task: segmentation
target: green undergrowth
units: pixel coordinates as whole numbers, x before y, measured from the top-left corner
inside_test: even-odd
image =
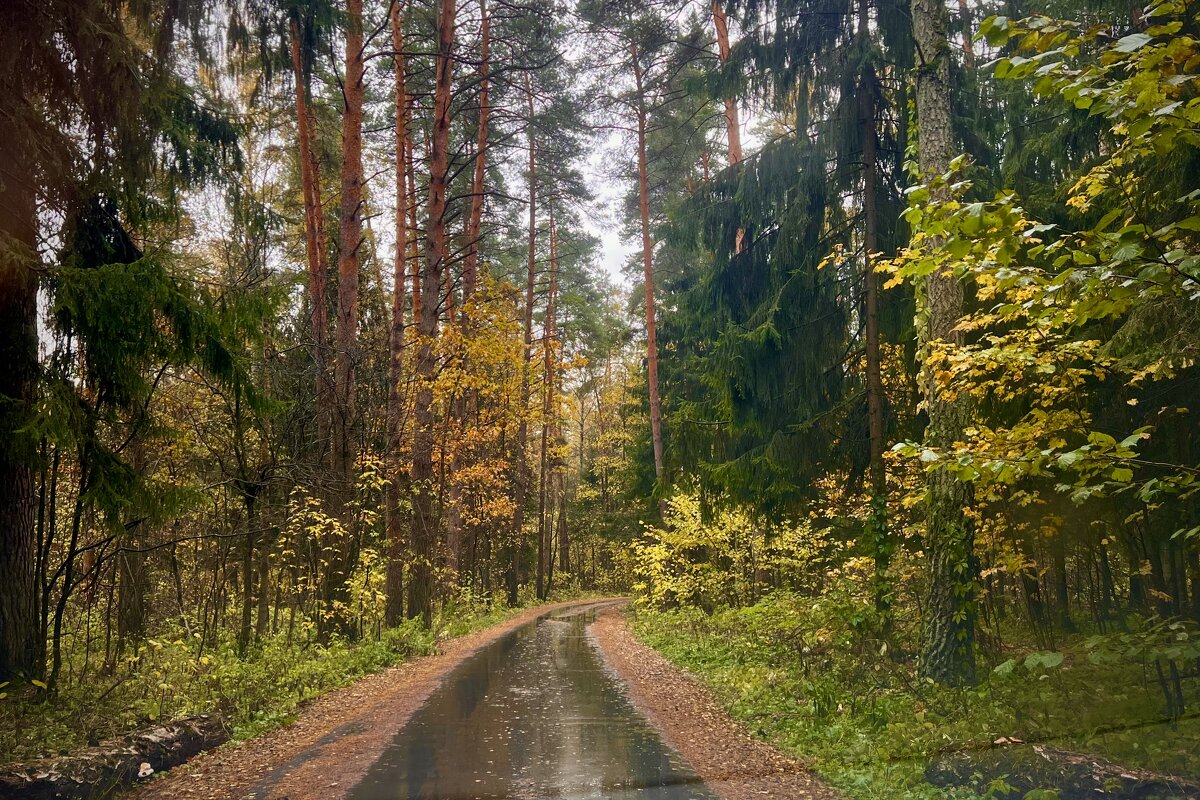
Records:
[[[244,740],[291,722],[302,705],[324,693],[417,656],[432,653],[439,641],[464,635],[509,619],[534,604],[532,597],[523,598],[524,604],[515,608],[464,598],[442,608],[428,631],[416,619],[353,642],[338,639],[323,645],[300,631],[277,633],[254,645],[245,658],[239,658],[232,638],[201,648],[198,639],[179,630],[159,632],[109,670],[97,670],[84,681],[68,680],[53,696],[42,692],[0,693],[0,764],[24,761],[50,754],[59,754],[148,724],[206,712],[220,712],[231,726],[233,740]],[[68,651],[66,663],[82,660]],[[563,596],[552,598],[555,602],[575,598]]]
[[[1012,797],[1002,784],[952,792],[931,786],[922,777],[926,763],[938,753],[990,747],[1003,737],[1101,755],[1118,763],[1191,778],[1200,777],[1200,721],[1186,713],[1200,706],[1195,674],[1197,637],[1195,628],[1178,623],[1143,623],[1114,634],[1080,634],[1051,653],[1015,643],[1002,645],[978,687],[947,690],[916,677],[913,641],[915,634],[898,621],[888,644],[869,633],[872,611],[859,600],[834,590],[816,599],[776,592],[750,607],[715,611],[636,609],[633,622],[636,636],[703,680],[737,720],[783,749],[802,758],[851,799]],[[1164,721],[1164,698],[1155,665],[1173,661],[1183,670],[1185,713],[1176,721]]]

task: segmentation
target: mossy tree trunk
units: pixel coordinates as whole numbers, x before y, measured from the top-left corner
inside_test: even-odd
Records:
[[[969,514],[973,499],[973,488],[943,466],[928,474],[925,551],[928,562],[928,579],[920,673],[939,682],[952,685],[972,684],[976,679],[975,642],[978,567],[974,551],[975,529]],[[928,179],[948,172],[953,149],[950,107],[950,56],[947,36],[949,15],[941,0],[914,0],[912,8],[914,36],[917,48],[917,111],[919,123],[919,159],[922,175]],[[962,332],[955,330],[965,304],[962,284],[951,274],[936,271],[925,280],[925,347],[933,347],[941,341],[953,347],[962,344]],[[925,433],[926,444],[932,448],[949,448],[961,435],[969,420],[969,408],[964,397],[950,399],[941,393],[931,375],[924,376],[929,423]],[[945,201],[945,193],[936,191],[929,200],[933,203]]]

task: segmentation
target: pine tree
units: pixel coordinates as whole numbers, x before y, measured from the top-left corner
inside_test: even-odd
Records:
[[[433,450],[434,444],[433,385],[436,356],[434,346],[438,331],[439,298],[444,271],[449,269],[449,236],[447,230],[447,185],[450,175],[450,145],[453,56],[457,8],[454,0],[441,0],[437,17],[437,52],[435,62],[435,87],[429,164],[430,176],[427,206],[426,250],[421,283],[423,301],[418,326],[417,358],[415,369],[418,383],[415,401],[413,450],[411,475],[413,491],[412,543],[414,562],[409,583],[409,617],[420,617],[427,627],[431,625],[433,596],[432,573],[438,526],[433,506],[434,486]]]

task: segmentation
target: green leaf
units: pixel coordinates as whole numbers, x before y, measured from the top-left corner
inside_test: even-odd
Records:
[[[1121,467],[1115,467],[1110,472],[1110,476],[1113,480],[1118,482],[1127,483],[1133,479],[1133,473],[1132,469]]]
[[[1144,33],[1134,33],[1126,36],[1117,41],[1112,49],[1116,52],[1127,53],[1131,53],[1139,49],[1152,41],[1152,37]]]
[[[1024,664],[1026,668],[1031,669],[1037,667],[1048,669],[1056,668],[1062,664],[1064,659],[1063,654],[1055,652],[1043,652],[1041,653],[1033,653],[1026,657]]]

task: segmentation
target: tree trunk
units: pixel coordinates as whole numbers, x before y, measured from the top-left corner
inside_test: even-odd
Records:
[[[539,532],[537,584],[537,596],[544,600],[548,593],[548,580],[543,584],[543,574],[550,570],[549,558],[552,524],[547,515],[553,516],[553,510],[548,508],[550,471],[549,456],[550,437],[554,428],[555,350],[556,327],[555,323],[557,282],[557,247],[554,211],[552,206],[549,213],[549,237],[550,255],[549,286],[546,314],[543,329],[544,376],[543,395],[543,414],[540,449],[539,520]]]
[[[256,529],[257,525],[255,510],[256,503],[252,487],[243,488],[243,499],[246,515],[246,530],[243,541],[242,565],[242,604],[238,643],[238,655],[244,656],[251,638],[254,601],[254,558],[257,533]]]
[[[482,218],[484,204],[490,110],[489,86],[490,66],[490,19],[485,0],[480,0],[481,24],[480,64],[479,79],[479,101],[480,105],[470,208],[466,232],[467,248],[463,268],[463,305],[473,296],[477,286]]]
[[[570,544],[570,539],[568,526],[565,479],[564,478],[559,497],[558,534],[559,571],[565,575],[571,571]]]
[[[257,605],[255,625],[255,636],[258,641],[262,641],[269,632],[271,614],[270,591],[271,584],[270,577],[270,559],[271,541],[265,533],[259,535],[259,540],[257,574]]]
[[[743,160],[743,154],[740,137],[740,124],[735,97],[731,95],[724,98],[724,108],[727,132],[729,164],[735,165]],[[729,41],[727,17],[719,0],[714,0],[712,7],[712,13],[717,37],[719,60],[723,64],[729,59],[731,50]]]
[[[45,666],[37,656],[40,651],[35,570],[36,557],[34,443],[22,432],[34,411],[37,371],[37,275],[33,267],[37,256],[37,220],[35,187],[24,158],[10,158],[0,185],[0,365],[0,396],[7,399],[0,406],[0,683],[19,677],[41,678]]]
[[[1065,544],[1062,532],[1057,532],[1050,543],[1053,566],[1054,589],[1056,609],[1060,628],[1065,632],[1073,632],[1075,627],[1070,610],[1070,595],[1067,572]]]
[[[362,129],[364,82],[362,0],[348,0],[347,8],[341,175],[340,236],[338,266],[337,320],[334,382],[333,457],[332,461],[337,513],[346,527],[351,527],[346,512],[354,491],[355,366],[358,356],[357,332],[358,318],[359,252],[362,241]],[[344,612],[349,606],[348,578],[356,558],[355,538],[350,534],[329,553],[321,594],[325,609],[318,623],[323,637],[335,629],[350,638],[354,633],[353,625]]]
[[[346,30],[345,75],[343,95],[342,165],[341,180],[340,236],[338,272],[335,390],[336,403],[334,469],[345,493],[353,478],[355,451],[353,433],[355,414],[355,367],[358,355],[359,258],[362,241],[362,134],[364,81],[362,0],[348,0]]]
[[[534,134],[534,99],[529,77],[526,73],[526,85],[528,120],[528,179],[529,201],[527,274],[524,313],[522,376],[514,465],[515,489],[511,560],[508,577],[508,603],[514,606],[518,601],[517,592],[522,544],[525,506],[528,489],[527,445],[528,441],[528,425],[527,414],[530,396],[530,364],[532,349],[533,306],[536,266],[536,148]]]
[[[644,75],[639,59],[639,52],[636,44],[630,48],[637,95],[637,121],[639,202],[643,264],[649,398],[651,428],[656,480],[662,481],[664,468],[664,451],[662,431],[662,418],[658,379],[658,363],[653,274],[653,245],[650,229],[649,200],[649,188],[646,133],[647,123],[644,89]]]
[[[740,136],[740,123],[735,96],[729,95],[724,100],[724,112],[727,132],[728,150],[728,159],[731,166],[738,164],[743,160],[743,154]],[[719,0],[713,0],[712,12],[717,38],[719,60],[723,64],[729,59],[731,50],[729,41],[727,17]],[[739,227],[735,241],[735,253],[741,253],[744,249],[744,228]],[[702,157],[703,179],[708,182],[708,154],[706,149]]]
[[[318,462],[323,461],[330,440],[331,412],[330,406],[331,390],[327,369],[328,337],[326,282],[328,269],[324,231],[324,216],[320,195],[319,169],[314,146],[307,92],[307,75],[302,61],[299,22],[294,17],[290,22],[292,63],[295,83],[299,157],[305,216],[308,297],[315,372],[315,393],[317,432],[316,452]]]
[[[435,64],[435,84],[428,199],[427,241],[422,284],[423,300],[418,327],[419,338],[416,367],[417,387],[412,461],[413,513],[411,537],[414,561],[409,582],[409,617],[420,616],[427,627],[432,620],[432,560],[436,543],[437,525],[433,505],[433,456],[434,434],[433,383],[436,357],[434,343],[438,330],[438,299],[442,269],[447,267],[449,254],[446,222],[451,112],[452,51],[454,42],[456,9],[455,0],[440,0],[438,23],[438,51]]]
[[[951,750],[935,757],[924,769],[924,778],[936,787],[968,787],[987,794],[990,785],[1001,780],[1013,788],[1004,794],[1011,797],[1026,797],[1039,790],[1049,792],[1061,800],[1090,800],[1102,797],[1148,800],[1152,798],[1200,798],[1200,785],[1181,778],[1119,765],[1093,755],[1067,751],[1045,745],[1016,745],[981,749]]]
[[[22,764],[12,765],[0,771],[0,795],[11,800],[43,800],[68,797],[78,800],[104,800],[144,780],[140,773],[143,764],[149,764],[153,772],[161,772],[181,764],[202,751],[218,746],[228,740],[228,729],[222,719],[215,715],[203,714],[139,729],[127,735],[112,738],[64,756],[52,756]]]
[[[944,467],[929,473],[927,490],[925,550],[929,569],[921,674],[948,685],[974,683],[976,674],[975,653],[976,588],[978,568],[974,551],[974,525],[964,512],[973,502],[973,490]],[[917,111],[920,124],[919,157],[921,173],[927,180],[948,171],[952,152],[950,112],[950,67],[947,37],[948,13],[941,0],[915,0],[912,7],[914,33],[920,66],[917,73]],[[963,310],[963,288],[953,275],[938,271],[926,279],[927,324],[923,336],[927,348],[941,341],[960,347],[963,334],[954,330]],[[965,397],[952,400],[943,399],[932,376],[925,376],[925,388],[929,422],[925,436],[926,444],[935,449],[949,448],[960,438],[970,416]],[[931,196],[932,204],[946,200],[944,190]],[[930,248],[941,244],[930,239]]]
[[[958,0],[958,6],[962,48],[964,55],[964,65],[969,69],[973,69],[975,65],[975,60],[972,42],[972,32],[971,15],[968,0]]]
[[[887,522],[887,486],[884,456],[885,442],[884,408],[885,398],[882,380],[879,317],[879,279],[875,269],[875,255],[878,249],[877,166],[877,139],[875,113],[875,73],[868,63],[864,69],[859,89],[863,158],[863,242],[866,385],[869,437],[869,471],[871,512],[868,537],[874,560],[873,590],[876,610],[882,615],[886,627],[890,606],[890,588],[887,574],[890,562],[891,546]],[[865,42],[869,34],[868,0],[860,0],[858,34]]]
[[[465,226],[466,250],[462,273],[462,301],[461,326],[464,342],[468,341],[471,333],[468,304],[477,289],[482,216],[485,194],[488,130],[490,112],[489,94],[490,21],[485,0],[480,0],[481,23],[479,111],[478,128],[475,148],[470,209]],[[453,474],[461,468],[460,462],[468,456],[467,450],[461,446],[455,450],[455,456],[450,465],[450,497],[447,515],[447,565],[453,574],[461,578],[462,574],[463,541],[462,522],[463,488],[461,481],[453,479]],[[465,440],[464,433],[477,405],[476,390],[468,388],[454,398],[451,408],[452,418],[452,430],[456,431],[460,442]],[[470,364],[463,363],[464,372],[470,371]]]
[[[1185,554],[1188,574],[1191,589],[1190,600],[1190,607],[1187,612],[1193,620],[1200,621],[1200,554],[1194,546],[1189,546]]]
[[[385,585],[387,600],[385,608],[385,623],[392,627],[403,620],[403,559],[407,536],[400,506],[404,491],[402,471],[403,432],[401,384],[403,373],[406,285],[408,256],[408,172],[407,168],[409,101],[406,85],[406,66],[404,54],[403,9],[401,2],[395,2],[392,9],[391,28],[395,63],[396,181],[396,203],[395,216],[396,236],[389,348],[389,373],[387,419],[389,479],[385,491],[385,520],[388,545]]]
[[[149,587],[145,563],[145,553],[140,551],[138,540],[132,540],[128,542],[132,547],[119,553],[118,638],[122,649],[128,646],[136,651],[136,645],[144,639],[147,616],[146,598]],[[64,591],[69,592],[70,587],[64,584]]]

